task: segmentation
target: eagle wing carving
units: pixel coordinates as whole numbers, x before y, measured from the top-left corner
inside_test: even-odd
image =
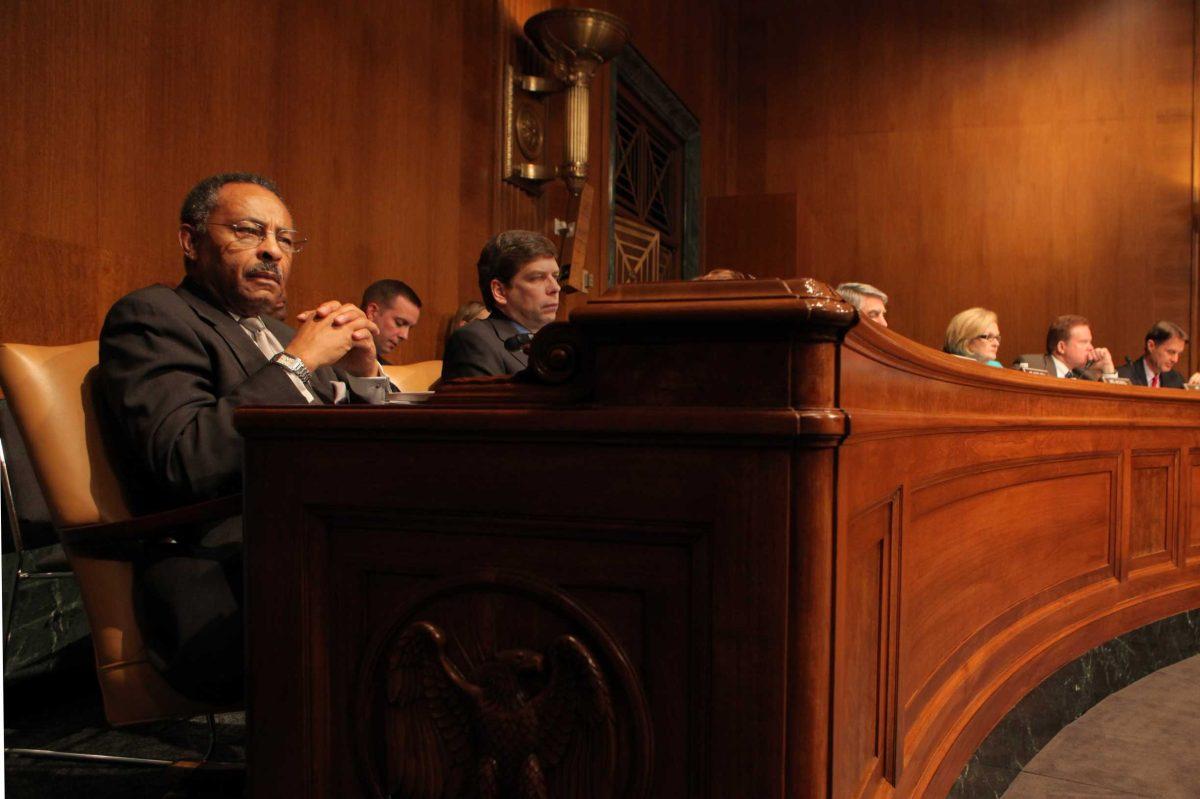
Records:
[[[388,793],[404,799],[456,799],[470,790],[474,759],[471,733],[479,689],[467,681],[446,655],[444,635],[429,622],[413,622],[395,641],[388,653],[387,695],[389,704],[387,741]]]
[[[611,697],[599,665],[584,645],[573,636],[565,635],[555,640],[546,654],[547,686],[534,700],[539,726],[538,756],[547,774],[550,797],[583,797],[587,799],[608,799],[612,796],[615,767],[615,722]]]

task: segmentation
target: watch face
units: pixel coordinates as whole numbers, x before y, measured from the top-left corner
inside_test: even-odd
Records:
[[[273,358],[277,363],[290,371],[306,383],[309,383],[311,379],[311,374],[300,359],[285,352],[281,352]]]

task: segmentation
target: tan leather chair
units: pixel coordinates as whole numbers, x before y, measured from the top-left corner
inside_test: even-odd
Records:
[[[427,391],[441,377],[442,365],[442,360],[428,360],[410,364],[398,365],[385,364],[382,368],[387,376],[404,392],[420,392]]]
[[[0,345],[0,383],[22,435],[79,587],[92,634],[98,676],[107,720],[115,726],[213,713],[217,708],[189,700],[172,689],[147,659],[147,653],[134,614],[132,563],[91,554],[96,543],[155,539],[184,524],[223,518],[239,512],[241,498],[233,497],[162,513],[133,517],[124,499],[117,475],[104,448],[93,401],[93,383],[98,360],[98,341],[66,346]]]

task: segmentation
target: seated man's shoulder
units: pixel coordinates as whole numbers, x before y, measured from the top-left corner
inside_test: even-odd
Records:
[[[1140,359],[1139,360],[1130,362],[1117,367],[1116,373],[1120,378],[1131,379],[1134,378],[1135,368],[1141,368],[1142,366]]]
[[[447,341],[443,363],[442,379],[496,375],[508,373],[503,359],[505,330],[497,324],[500,320],[488,319],[475,320],[451,334]]]
[[[186,309],[186,304],[174,289],[162,284],[155,284],[131,292],[117,300],[110,309],[109,316],[120,315],[126,313],[153,313],[161,311],[169,312]]]
[[[1161,383],[1164,387],[1173,388],[1183,388],[1187,381],[1185,376],[1173,370],[1161,373]]]
[[[106,314],[100,334],[100,356],[103,363],[113,351],[131,349],[139,351],[147,350],[147,337],[183,340],[194,343],[197,336],[202,336],[208,326],[200,321],[195,311],[176,290],[164,285],[152,285],[132,292],[117,300]]]
[[[500,336],[496,328],[496,320],[488,318],[474,320],[456,331],[452,334],[452,338],[460,336],[465,339],[495,338],[499,339]]]

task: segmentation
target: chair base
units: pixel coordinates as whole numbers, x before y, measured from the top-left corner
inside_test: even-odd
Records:
[[[208,726],[208,740],[206,750],[199,760],[174,760],[93,753],[84,753],[55,750],[15,747],[7,747],[3,750],[6,756],[18,756],[39,759],[49,759],[82,762],[89,762],[135,766],[147,766],[185,768],[217,767],[228,766],[242,768],[245,764],[211,760],[217,741],[216,721],[214,714],[206,714],[205,718]]]
[[[136,766],[157,766],[168,767],[173,766],[178,762],[182,764],[189,761],[174,761],[163,759],[146,758],[101,754],[81,753],[39,749],[12,747],[7,747],[3,750],[6,756],[18,756],[41,759],[106,763]]]

